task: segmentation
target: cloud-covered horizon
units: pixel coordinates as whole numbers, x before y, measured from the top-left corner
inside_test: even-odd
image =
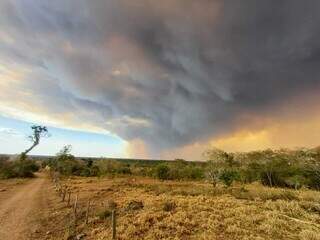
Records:
[[[0,112],[21,118],[27,116],[58,124],[62,126],[110,132],[129,142],[137,142],[146,146],[151,155],[209,140],[221,135],[234,133],[243,124],[250,127],[256,116],[273,116],[278,110],[278,106],[292,98],[301,103],[308,94],[320,90],[320,14],[320,2],[315,0],[306,1],[292,0],[247,1],[243,2],[212,0],[166,0],[158,2],[148,0],[70,1],[41,1],[5,0],[0,3]],[[295,112],[298,105],[288,103],[285,111]]]

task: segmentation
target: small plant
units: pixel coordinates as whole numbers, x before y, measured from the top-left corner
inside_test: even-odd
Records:
[[[176,209],[177,206],[175,202],[167,201],[165,202],[164,202],[163,206],[163,210],[167,212],[174,211],[172,210]]]
[[[132,200],[134,201],[130,201],[128,204],[126,209],[129,210],[139,210],[144,208],[144,205],[142,201],[138,201]]]
[[[112,213],[113,212],[108,209],[106,209],[97,213],[97,217],[101,220],[105,220],[109,218],[110,216],[111,218]]]

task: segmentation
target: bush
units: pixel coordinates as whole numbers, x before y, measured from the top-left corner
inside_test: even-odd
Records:
[[[204,170],[201,168],[199,167],[189,166],[185,168],[184,171],[185,172],[184,176],[189,179],[196,180],[203,179],[204,177]]]
[[[159,164],[156,168],[156,177],[160,179],[161,180],[168,180],[170,176],[169,171],[170,173],[170,168],[165,164]]]
[[[174,202],[167,201],[163,203],[163,211],[169,212],[174,210],[177,206],[175,202]]]
[[[131,210],[140,210],[144,208],[144,205],[142,201],[137,201],[133,200],[133,201],[128,202],[126,209],[126,210],[130,211]]]
[[[242,179],[243,182],[248,183],[250,183],[261,180],[260,179],[260,175],[261,169],[262,168],[261,164],[260,164],[256,162],[250,162],[247,167],[244,168],[241,175]]]
[[[1,161],[0,166],[0,178],[2,179],[15,178],[27,178],[34,177],[34,172],[38,171],[39,170],[39,166],[34,162],[36,161],[26,159],[26,160],[5,161]]]
[[[17,177],[25,178],[34,177],[34,172],[38,171],[39,170],[39,166],[33,161],[29,160],[17,160],[19,161],[15,161],[13,165],[13,169],[16,174],[16,178]]]
[[[304,176],[307,179],[305,180],[308,186],[314,189],[319,190],[320,190],[320,166],[319,168],[315,168],[313,165],[311,168],[309,165],[305,171]]]
[[[227,169],[223,171],[220,177],[220,179],[225,185],[229,187],[233,182],[234,181],[239,180],[240,177],[239,172],[238,172],[234,170],[227,170]]]
[[[131,170],[129,166],[120,166],[116,171],[118,172],[116,173],[122,174],[126,174],[131,175],[132,174]]]
[[[286,182],[286,178],[290,177],[294,175],[291,170],[291,167],[288,162],[282,159],[273,159],[264,164],[260,172],[260,176],[262,184],[265,185],[272,187],[283,187],[287,186]]]
[[[99,171],[99,175],[102,176],[111,174],[115,174],[116,173],[117,163],[116,161],[108,160],[106,160],[102,159],[98,161],[97,164]]]
[[[98,166],[94,165],[92,160],[79,160],[74,157],[70,152],[71,152],[71,146],[65,146],[56,156],[55,158],[47,160],[45,164],[49,166],[50,166],[50,168],[62,174],[67,176],[72,175],[88,177],[93,176],[97,176],[99,172],[99,170]]]
[[[109,218],[110,216],[111,218],[112,212],[110,210],[106,209],[104,210],[103,210],[97,213],[97,217],[101,220],[105,220]]]

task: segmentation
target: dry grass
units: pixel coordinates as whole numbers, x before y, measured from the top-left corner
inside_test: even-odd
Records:
[[[63,181],[75,191],[79,192],[80,206],[84,208],[87,200],[93,200],[93,209],[88,226],[84,226],[82,219],[80,220],[76,231],[86,233],[86,239],[110,239],[111,233],[111,222],[108,216],[102,220],[97,216],[105,211],[110,211],[110,201],[117,210],[118,216],[118,239],[249,239],[289,239],[316,240],[320,238],[319,192],[305,190],[297,191],[273,188],[267,188],[257,184],[227,188],[220,186],[213,188],[209,184],[198,182],[179,182],[167,181],[163,182],[152,179],[130,178],[99,179],[95,178],[74,178]],[[133,201],[142,202],[144,208],[130,209],[128,207]],[[69,209],[60,209],[56,214],[60,215],[59,219],[66,219]],[[66,221],[61,223],[61,227],[66,226]],[[54,239],[60,239],[57,233]]]

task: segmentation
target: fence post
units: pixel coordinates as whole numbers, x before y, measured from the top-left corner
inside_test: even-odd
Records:
[[[85,224],[88,224],[89,213],[90,207],[90,199],[87,203],[86,216],[85,220]]]
[[[67,191],[67,187],[65,187],[63,191],[62,198],[62,202],[64,202]]]
[[[74,206],[74,212],[76,216],[77,210],[78,198],[78,194],[77,194],[75,199]]]
[[[77,225],[77,211],[78,199],[78,195],[77,193],[74,204],[74,210],[73,208],[74,211],[75,225]]]
[[[115,240],[116,238],[116,210],[112,210],[112,239]]]
[[[69,208],[70,204],[71,192],[72,191],[68,191],[68,200],[67,205]]]

